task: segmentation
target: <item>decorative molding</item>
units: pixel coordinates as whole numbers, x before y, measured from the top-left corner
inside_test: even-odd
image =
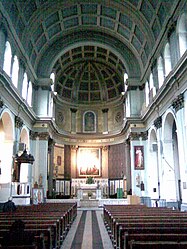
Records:
[[[77,109],[75,108],[70,108],[70,110],[72,113],[76,113],[77,111]]]
[[[115,117],[115,121],[118,123],[122,121],[122,113],[121,112],[117,112],[116,116]]]
[[[102,146],[102,150],[104,151],[108,151],[109,150],[109,146]]]
[[[144,89],[145,85],[146,84],[142,85],[136,85],[138,86],[132,85],[128,85],[127,91],[131,91],[136,90],[138,89],[142,91]]]
[[[158,129],[162,127],[162,118],[160,115],[159,117],[155,119],[154,124],[154,126]]]
[[[102,110],[103,113],[108,113],[109,108],[108,110],[108,108],[105,108],[103,109]]]
[[[62,123],[64,122],[64,116],[63,112],[59,111],[57,114],[57,122],[61,124]]]
[[[30,138],[33,140],[39,139],[40,140],[49,140],[50,137],[48,132],[35,132],[31,131],[30,134]]]
[[[75,145],[71,145],[71,150],[73,150],[77,151],[79,147],[80,146]]]
[[[144,132],[132,132],[129,134],[129,138],[131,141],[134,140],[138,140],[142,139],[143,140],[147,140],[148,138],[148,132],[146,131]]]
[[[51,91],[51,87],[47,85],[43,86],[40,86],[42,90]]]
[[[181,109],[184,108],[184,98],[183,94],[181,94],[176,97],[178,98],[175,98],[172,104],[172,106],[175,110],[176,112]]]

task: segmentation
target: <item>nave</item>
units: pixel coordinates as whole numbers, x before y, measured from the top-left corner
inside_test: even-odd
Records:
[[[70,229],[62,245],[61,249],[113,249],[113,246],[104,225],[103,218],[103,209],[101,208],[78,208],[77,212],[77,216]]]

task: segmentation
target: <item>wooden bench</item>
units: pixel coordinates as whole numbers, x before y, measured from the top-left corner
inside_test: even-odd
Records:
[[[15,212],[4,213],[0,213],[0,240],[8,233],[13,222],[19,219],[25,223],[25,227],[24,231],[34,237],[36,239],[42,237],[45,244],[45,248],[48,249],[56,248],[60,248],[61,245],[69,229],[77,214],[77,203],[67,203],[67,206],[64,202],[63,204],[59,203],[54,203],[46,204],[47,203],[39,205],[23,206],[19,206]]]
[[[160,244],[161,249],[163,244],[167,249],[166,245],[179,246],[183,246],[187,244],[187,237],[182,234],[187,234],[187,214],[179,211],[174,211],[170,209],[166,208],[149,208],[144,206],[138,205],[104,205],[104,222],[109,234],[115,248],[146,248],[146,245],[150,245],[151,242],[157,246]],[[159,239],[159,236],[164,234],[163,239]],[[155,234],[152,240],[151,239],[151,234]],[[176,234],[175,238],[169,234]],[[138,240],[141,234],[143,239]],[[145,247],[141,247],[140,244],[144,246]],[[142,236],[145,234],[147,236]]]
[[[177,234],[173,233],[165,234],[159,234],[151,233],[147,234],[143,233],[139,234],[130,234],[126,233],[125,236],[124,240],[124,244],[119,245],[122,246],[119,248],[128,249],[133,249],[137,248],[139,249],[143,247],[143,248],[147,248],[146,246],[147,244],[148,248],[171,248],[169,247],[170,245],[172,249],[175,248],[181,248],[177,246],[186,245],[187,247],[187,240],[186,242],[187,234]],[[151,245],[152,245],[152,247],[148,247]]]

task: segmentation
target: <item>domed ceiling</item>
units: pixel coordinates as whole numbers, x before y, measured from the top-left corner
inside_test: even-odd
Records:
[[[106,102],[114,100],[121,96],[121,92],[124,91],[124,83],[123,76],[125,72],[124,66],[120,59],[111,52],[103,48],[95,46],[82,46],[74,49],[70,50],[61,57],[59,59],[55,65],[54,69],[56,73],[56,85],[55,90],[64,100],[76,103],[85,103]]]

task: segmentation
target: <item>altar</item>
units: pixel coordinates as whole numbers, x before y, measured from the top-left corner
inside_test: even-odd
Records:
[[[79,189],[77,191],[77,198],[81,200],[96,199],[101,199],[101,191],[102,190],[98,189],[98,185],[96,184],[81,184]]]

